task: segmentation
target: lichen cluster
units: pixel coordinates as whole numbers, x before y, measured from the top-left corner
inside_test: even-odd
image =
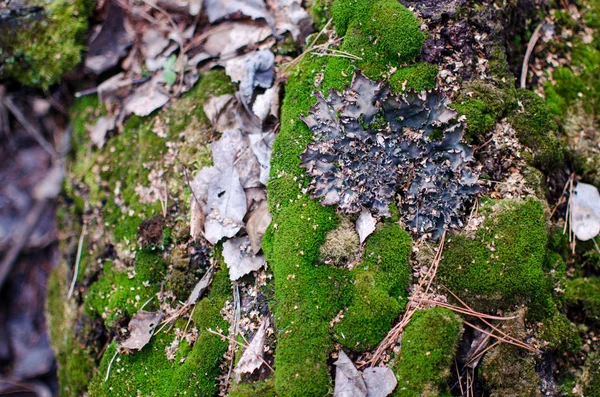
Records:
[[[390,216],[389,208],[396,194],[400,193],[403,219],[414,232],[440,235],[445,227],[462,225],[461,217],[467,202],[479,189],[477,176],[472,167],[472,148],[461,142],[465,125],[456,119],[456,112],[446,107],[447,99],[437,91],[410,92],[399,96],[392,95],[389,88],[368,78],[358,71],[349,87],[341,93],[331,89],[327,98],[317,93],[317,103],[303,119],[314,134],[314,139],[302,156],[302,165],[313,179],[311,185],[314,197],[320,197],[323,205],[337,204],[346,213],[356,213],[365,207],[379,215]]]

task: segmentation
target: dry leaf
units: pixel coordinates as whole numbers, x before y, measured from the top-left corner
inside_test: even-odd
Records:
[[[246,236],[227,240],[223,245],[223,257],[226,264],[229,269],[230,280],[236,280],[245,275],[251,272],[259,269],[264,265],[265,261],[264,256],[260,255],[254,255],[252,252],[251,246],[249,238]]]
[[[571,228],[575,235],[579,240],[586,241],[596,237],[600,232],[600,194],[595,186],[583,183],[578,183],[574,190],[571,199]]]
[[[246,373],[251,373],[262,366],[264,362],[263,358],[263,354],[266,337],[266,330],[269,325],[269,318],[265,317],[253,338],[248,346],[244,351],[234,371],[239,374]]]
[[[367,397],[367,388],[362,376],[347,355],[340,349],[338,360],[334,364],[336,367],[335,386],[334,391],[334,397]]]
[[[398,383],[392,370],[387,367],[371,367],[365,369],[362,374],[367,390],[367,397],[385,397],[392,393]]]
[[[376,227],[377,221],[372,215],[369,211],[363,208],[359,217],[356,223],[356,229],[359,235],[360,243],[361,245],[369,235],[372,234]]]
[[[268,210],[267,202],[265,199],[259,206],[249,217],[246,226],[253,253],[256,254],[260,251],[263,237],[268,226],[271,222],[272,218]]]
[[[134,316],[131,320],[128,327],[129,331],[129,337],[120,344],[121,347],[131,350],[141,350],[150,340],[156,327],[163,317],[163,313],[161,311],[151,312],[140,310]]]

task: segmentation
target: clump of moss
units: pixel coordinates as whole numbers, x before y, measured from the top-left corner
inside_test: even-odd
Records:
[[[347,305],[347,290],[350,283],[347,270],[325,265],[315,266],[320,255],[319,247],[325,239],[326,234],[337,226],[338,220],[334,210],[323,207],[312,199],[303,198],[283,208],[276,214],[263,239],[263,248],[268,262],[272,265],[275,284],[275,296],[274,317],[278,332],[278,343],[275,361],[276,369],[275,384],[278,395],[293,396],[319,396],[326,394],[331,384],[327,363],[328,356],[333,349],[333,342],[330,336],[329,323],[343,307]]]
[[[147,249],[138,251],[135,261],[135,273],[116,270],[112,261],[104,261],[104,274],[89,289],[85,297],[85,309],[90,316],[101,316],[109,328],[115,326],[118,319],[125,317],[131,318],[147,300],[154,296],[160,289],[160,284],[165,275],[166,265],[159,253]]]
[[[352,302],[340,323],[336,324],[335,333],[337,339],[350,350],[361,351],[374,348],[385,336],[391,327],[393,322],[404,308],[406,303],[406,296],[411,274],[411,270],[408,260],[413,242],[408,234],[396,224],[388,224],[368,238],[364,251],[362,262],[352,270],[355,281],[354,296]]]
[[[515,93],[513,88],[499,88],[493,84],[482,82],[473,82],[464,87],[458,99],[451,106],[458,112],[459,116],[465,116],[467,124],[467,139],[481,141],[484,136],[504,114],[506,110],[512,108],[515,102]]]
[[[230,296],[230,283],[226,269],[220,269],[214,276],[208,296],[198,302],[194,311],[191,325],[198,329],[199,334],[194,346],[190,348],[185,339],[181,340],[175,361],[168,361],[165,350],[175,337],[174,331],[157,333],[143,349],[130,355],[122,354],[112,364],[108,380],[104,381],[110,363],[115,353],[116,346],[114,342],[108,347],[102,358],[98,373],[90,384],[89,393],[90,397],[101,396],[149,395],[166,396],[184,396],[193,391],[201,396],[214,396],[218,390],[216,379],[220,374],[219,366],[229,343],[206,329],[217,329],[226,334],[229,324],[219,313]],[[186,326],[187,321],[182,318],[177,326],[182,328]]]
[[[360,247],[360,243],[358,234],[350,221],[346,219],[342,219],[342,220],[337,228],[327,233],[325,240],[320,248],[320,260],[324,262],[329,261],[338,266],[342,266],[356,255]]]
[[[50,2],[36,1],[28,2],[28,6],[44,6],[44,11],[39,18],[26,18],[22,24],[18,25],[9,33],[10,26],[0,27],[0,32],[5,38],[0,40],[2,51],[0,55],[0,78],[12,78],[25,85],[45,88],[59,81],[62,76],[73,68],[80,62],[83,49],[83,38],[88,26],[87,20],[94,8],[94,2],[89,0],[60,0]]]
[[[549,111],[543,99],[534,92],[522,89],[517,90],[517,98],[518,102],[522,108],[513,113],[510,119],[511,123],[515,129],[519,141],[524,145],[532,149],[534,153],[534,165],[548,172],[561,168],[564,161],[564,155],[563,150],[555,135],[557,129],[557,125]]]
[[[590,277],[588,278],[579,278],[568,281],[565,288],[564,301],[568,308],[574,309],[578,312],[581,311],[585,317],[585,319],[596,323],[600,322],[600,277]]]
[[[524,396],[537,397],[541,396],[538,385],[539,383],[539,377],[535,370],[535,356],[532,354],[518,347],[503,343],[493,348],[485,355],[481,365],[482,375],[488,387],[492,388],[491,397],[517,396]],[[526,338],[524,319],[523,321],[524,313],[521,312],[518,318],[513,321],[509,322],[503,324],[502,329],[506,333],[520,340]]]
[[[447,380],[450,374],[450,367],[463,331],[462,319],[449,309],[441,308],[434,308],[415,312],[405,330],[401,342],[401,349],[396,361],[392,367],[398,380],[398,384],[393,396],[399,397],[430,396],[439,396],[448,394]]]
[[[530,315],[536,318],[543,318],[551,305],[551,287],[544,273],[544,268],[547,240],[544,211],[540,201],[531,198],[522,202],[504,201],[487,204],[488,217],[473,238],[461,234],[449,236],[438,273],[440,282],[448,287],[461,298],[478,310],[487,311],[505,310],[517,304],[527,304],[530,308]]]
[[[576,353],[581,347],[581,340],[576,325],[569,321],[567,317],[557,311],[554,315],[543,322],[538,332],[539,337],[548,344],[548,349],[560,353]]]

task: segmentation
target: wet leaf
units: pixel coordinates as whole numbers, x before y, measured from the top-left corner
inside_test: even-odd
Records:
[[[571,199],[571,228],[576,237],[580,240],[585,241],[589,240],[597,236],[600,232],[600,194],[595,186],[583,183],[578,183],[574,190]]]
[[[150,340],[157,326],[163,317],[163,313],[159,311],[155,312],[150,312],[139,310],[131,320],[128,326],[129,333],[129,337],[119,344],[121,347],[129,350],[141,350]]]
[[[361,245],[369,235],[372,234],[375,229],[377,221],[371,214],[369,210],[363,209],[356,223],[356,230],[359,235],[360,243]]]
[[[265,317],[253,338],[248,346],[244,351],[234,371],[239,374],[246,373],[251,373],[262,366],[264,362],[263,358],[263,354],[266,337],[266,330],[269,325],[269,318]]]
[[[253,254],[249,238],[247,236],[227,240],[223,245],[223,257],[226,264],[229,269],[230,280],[236,280],[243,276],[259,269],[265,264],[264,256]]]
[[[361,373],[356,368],[347,355],[340,349],[338,360],[334,364],[336,368],[335,385],[333,397],[367,397],[367,389]]]

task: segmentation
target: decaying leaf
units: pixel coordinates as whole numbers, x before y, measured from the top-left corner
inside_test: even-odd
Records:
[[[334,364],[336,368],[335,385],[333,397],[367,397],[367,388],[361,373],[356,368],[347,355],[340,349],[338,360]]]
[[[235,99],[234,95],[227,94],[216,97],[212,97],[205,103],[203,108],[206,115],[210,121],[215,131],[222,132],[228,129],[232,129],[236,127],[235,117],[232,110],[233,110]]]
[[[133,43],[134,36],[125,26],[126,20],[126,16],[118,1],[111,1],[106,13],[106,17],[98,33],[93,38],[89,45],[84,64],[86,68],[92,71],[96,74],[100,74],[117,65],[120,59],[127,55],[127,50]]]
[[[256,210],[252,212],[247,221],[246,227],[252,250],[255,255],[260,251],[263,237],[267,228],[271,222],[272,218],[268,210],[267,201],[265,200],[260,204]]]
[[[573,195],[571,198],[571,228],[576,237],[580,240],[586,241],[596,237],[600,232],[600,194],[595,186],[579,182],[573,191]]]
[[[161,311],[151,312],[140,310],[134,316],[131,320],[128,326],[129,333],[129,337],[119,344],[121,347],[129,350],[141,350],[150,340],[156,327],[163,317],[163,313]]]
[[[363,209],[356,223],[356,230],[359,235],[360,243],[361,245],[369,235],[372,234],[375,229],[377,221],[371,214],[369,210]]]
[[[133,95],[128,98],[125,107],[126,113],[131,113],[143,117],[147,116],[157,109],[161,108],[163,106],[169,101],[170,97],[162,91],[158,84],[157,79],[152,79],[136,89]]]
[[[234,371],[239,374],[246,373],[251,373],[262,366],[264,362],[263,358],[263,354],[266,337],[266,330],[269,325],[269,318],[265,317],[250,343],[244,351]]]
[[[226,264],[229,269],[230,280],[236,280],[245,275],[251,272],[260,269],[265,263],[264,255],[257,255],[253,254],[249,238],[247,237],[240,237],[227,240],[223,245],[223,257]]]
[[[249,17],[253,19],[257,19],[261,18],[272,22],[272,18],[268,12],[263,0],[204,0],[204,8],[206,16],[211,24],[215,22],[235,15],[239,15]]]
[[[363,371],[362,375],[367,388],[367,397],[385,397],[392,393],[397,385],[397,380],[392,370],[388,367],[369,367]]]

